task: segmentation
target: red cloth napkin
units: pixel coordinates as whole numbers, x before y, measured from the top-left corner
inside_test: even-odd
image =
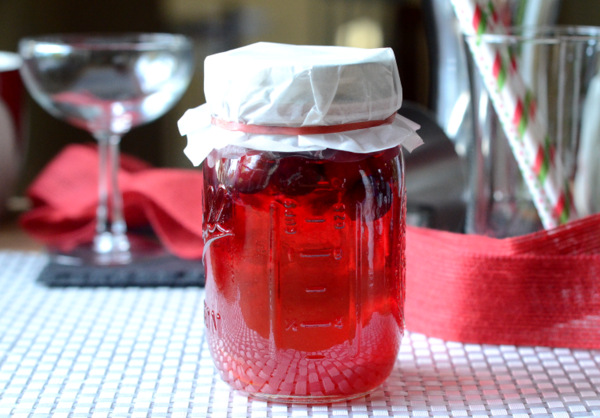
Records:
[[[577,348],[600,348],[600,214],[550,230],[508,239],[498,239],[411,227],[407,228],[406,252],[407,268],[406,324],[409,330],[444,339],[474,343],[555,346]],[[199,170],[156,169],[130,156],[122,155],[119,177],[124,195],[125,216],[131,226],[150,224],[166,247],[175,254],[187,258],[198,258],[202,255],[201,206],[202,177]],[[21,218],[22,226],[33,236],[49,244],[65,248],[90,240],[93,236],[97,189],[97,155],[95,147],[71,145],[50,163],[28,190],[35,207]]]
[[[201,258],[203,244],[201,227],[202,213],[201,201],[202,179],[200,170],[153,168],[143,161],[127,155],[121,155],[119,181],[123,194],[125,218],[129,226],[133,228],[149,224],[166,248],[174,254],[184,258]],[[35,238],[49,245],[67,250],[92,239],[95,228],[95,214],[98,197],[98,154],[95,146],[70,145],[48,164],[28,189],[27,193],[33,204],[33,208],[21,217],[20,222],[25,231]]]

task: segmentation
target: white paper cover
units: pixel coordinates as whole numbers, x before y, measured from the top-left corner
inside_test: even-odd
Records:
[[[370,49],[324,46],[303,46],[267,43],[258,43],[207,57],[205,61],[205,80],[204,87],[207,103],[186,112],[178,122],[180,133],[187,136],[188,142],[185,152],[195,166],[200,164],[212,150],[234,145],[252,149],[286,152],[323,150],[327,148],[360,153],[368,153],[402,144],[411,151],[422,142],[416,132],[419,126],[397,114],[393,123],[370,128],[336,133],[304,135],[290,135],[252,134],[239,131],[231,131],[212,125],[211,118],[254,125],[297,127],[338,125],[346,123],[383,120],[396,113],[402,102],[402,90],[393,51],[388,48]]]

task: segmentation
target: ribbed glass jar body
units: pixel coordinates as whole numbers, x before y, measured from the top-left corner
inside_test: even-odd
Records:
[[[360,154],[331,150],[296,153],[281,153],[229,148],[212,152],[203,167],[204,183],[203,223],[205,243],[204,259],[206,274],[205,325],[211,354],[223,379],[236,389],[253,396],[281,402],[319,403],[359,397],[378,387],[390,374],[397,356],[403,331],[405,214],[404,170],[401,149],[396,147],[379,152]]]

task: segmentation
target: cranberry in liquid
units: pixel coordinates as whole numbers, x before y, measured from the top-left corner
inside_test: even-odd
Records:
[[[206,282],[205,323],[210,350],[222,378],[234,388],[253,396],[276,401],[314,403],[335,401],[360,396],[378,387],[391,372],[398,352],[403,330],[405,200],[400,149],[393,149],[366,155],[335,151],[294,154],[248,151],[245,155],[229,157],[213,152],[210,164],[205,163],[204,223]]]

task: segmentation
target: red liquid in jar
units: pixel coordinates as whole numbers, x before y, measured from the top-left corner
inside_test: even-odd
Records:
[[[365,155],[329,151],[291,155],[250,151],[242,156],[221,158],[214,152],[211,164],[205,163],[204,219],[206,283],[205,324],[211,354],[223,379],[236,389],[255,396],[284,401],[307,402],[324,402],[360,396],[379,386],[391,372],[397,355],[403,330],[404,274],[404,189],[400,184],[403,174],[398,147],[384,152]]]

